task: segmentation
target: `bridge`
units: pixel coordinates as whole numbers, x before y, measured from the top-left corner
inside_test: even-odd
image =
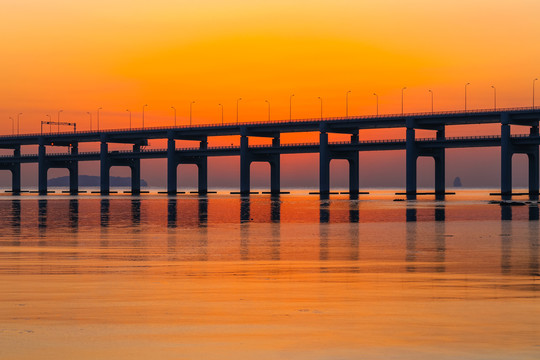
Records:
[[[9,170],[12,174],[12,194],[21,194],[21,163],[38,163],[38,193],[47,195],[47,173],[50,168],[67,168],[70,175],[70,194],[78,194],[78,166],[80,161],[100,161],[100,193],[106,195],[111,194],[109,176],[111,166],[127,166],[131,168],[131,194],[140,194],[140,159],[167,158],[167,194],[177,194],[177,168],[179,164],[195,164],[198,168],[198,194],[208,194],[208,157],[221,156],[240,156],[240,194],[250,194],[250,166],[252,162],[269,162],[271,169],[270,194],[280,194],[280,154],[319,153],[319,194],[324,197],[330,193],[330,162],[334,159],[346,159],[349,164],[349,193],[354,196],[359,194],[359,151],[406,150],[406,197],[411,200],[417,198],[417,158],[422,157],[432,157],[435,161],[435,185],[434,194],[437,199],[444,199],[446,193],[445,178],[445,148],[501,147],[501,197],[509,200],[512,196],[512,156],[518,153],[527,154],[529,161],[529,198],[538,200],[539,188],[539,132],[540,108],[508,108],[506,109],[440,112],[371,116],[359,116],[313,119],[294,119],[286,121],[251,122],[186,126],[27,134],[0,137],[0,149],[13,149],[13,154],[0,157],[0,170]],[[445,130],[448,125],[501,124],[500,136],[485,136],[445,137]],[[406,139],[360,141],[359,131],[367,129],[387,129],[392,128],[406,128]],[[313,143],[280,144],[281,133],[319,132],[319,142]],[[208,137],[240,136],[240,146],[208,146]],[[167,149],[144,149],[151,139],[167,140]],[[93,152],[79,152],[79,143],[100,143],[100,150]],[[249,145],[249,139],[255,137],[272,138],[272,145]],[[330,142],[328,137],[330,133],[350,134],[350,141]],[[109,151],[109,143],[132,144],[132,149],[128,151]],[[176,140],[188,140],[200,142],[198,147],[180,148],[176,147]],[[512,125],[529,126],[529,134],[511,135]],[[416,138],[416,130],[433,130],[436,136],[429,138]],[[25,146],[38,146],[37,154],[23,154],[20,149]],[[68,148],[65,153],[47,153],[47,148],[62,147]]]

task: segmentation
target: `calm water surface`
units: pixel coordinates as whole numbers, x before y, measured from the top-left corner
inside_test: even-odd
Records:
[[[488,203],[488,192],[464,191],[446,201],[394,202],[392,192],[377,191],[353,201],[341,194],[328,200],[301,194],[284,195],[276,199],[261,194],[245,198],[221,194],[206,197],[126,196],[0,196],[0,359],[408,359],[540,359],[540,326],[539,205],[503,206]]]

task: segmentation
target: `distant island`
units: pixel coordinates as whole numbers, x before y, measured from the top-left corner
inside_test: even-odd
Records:
[[[88,187],[96,187],[100,186],[100,176],[79,175],[79,186]],[[118,187],[131,187],[131,177],[118,177],[110,176],[110,185]],[[63,176],[54,178],[48,180],[47,185],[53,187],[58,187],[69,186],[69,176]],[[149,185],[145,180],[141,179],[141,187],[146,187]]]
[[[460,177],[456,177],[454,180],[453,185],[455,187],[462,187],[462,183]]]

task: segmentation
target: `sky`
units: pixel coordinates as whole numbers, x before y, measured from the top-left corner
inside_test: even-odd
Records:
[[[96,127],[98,107],[101,129],[128,127],[130,110],[133,126],[140,126],[145,103],[145,126],[168,126],[174,123],[174,106],[178,124],[188,124],[191,104],[193,124],[221,122],[221,103],[225,122],[236,122],[238,101],[238,121],[263,121],[268,119],[268,104],[271,120],[287,119],[290,111],[295,118],[319,117],[322,103],[324,116],[344,116],[346,112],[346,95],[349,90],[349,115],[367,115],[376,113],[376,99],[373,93],[378,93],[380,113],[400,113],[402,87],[404,112],[431,111],[431,89],[436,110],[458,110],[464,107],[464,87],[467,82],[467,108],[493,108],[495,99],[498,107],[531,106],[533,80],[540,76],[539,16],[540,2],[531,0],[502,1],[466,0],[447,1],[405,0],[356,1],[340,0],[281,1],[207,0],[194,1],[54,0],[3,0],[0,5],[0,117],[2,134],[12,133],[12,120],[19,115],[21,133],[39,132],[41,120],[56,119],[76,123],[80,131]],[[498,184],[498,150],[492,149],[464,156],[462,151],[450,151],[447,168],[448,178],[460,175],[476,186]],[[397,152],[367,154],[361,161],[370,169],[360,176],[365,185],[378,184],[390,177],[400,179],[394,185],[404,183],[404,175],[389,163],[404,168],[404,155]],[[284,182],[317,184],[316,156],[287,156]],[[462,134],[475,135],[497,133],[498,127],[477,127],[447,129],[447,135]],[[402,130],[361,132],[361,138],[402,138]],[[158,162],[145,165],[148,181],[157,185],[164,183],[152,170],[162,166]],[[284,137],[284,142],[311,141],[315,133]],[[492,164],[488,171],[475,172],[476,164],[487,160]],[[306,166],[306,172],[293,174],[297,166]],[[234,167],[239,159],[226,159]],[[236,175],[231,175],[230,185],[236,182]],[[212,138],[210,144],[224,142]],[[425,172],[430,173],[428,161]]]

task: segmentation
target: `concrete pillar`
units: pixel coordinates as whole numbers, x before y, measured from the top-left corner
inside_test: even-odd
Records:
[[[359,192],[359,156],[358,152],[354,152],[354,154],[348,159],[349,165],[349,191],[351,196],[357,197]]]
[[[279,194],[281,190],[280,187],[280,154],[272,155],[272,159],[270,162],[271,190],[270,188],[271,194]],[[280,136],[277,136],[272,139],[272,147],[280,147]]]
[[[175,152],[175,139],[169,136],[167,143],[167,193],[176,195],[177,191],[177,169],[178,163],[176,159]]]
[[[17,160],[12,166],[11,170],[12,174],[12,194],[15,195],[19,195],[21,191],[21,163]],[[21,153],[20,146],[19,146],[14,149],[14,157],[20,157]]]
[[[132,195],[136,195],[140,194],[141,188],[141,167],[139,155],[141,147],[139,144],[134,144],[133,147],[134,158],[132,159],[131,172],[131,189]]]
[[[38,189],[40,195],[47,195],[47,181],[48,165],[46,159],[46,150],[43,137],[39,139],[38,160]]]
[[[102,139],[100,147],[100,190],[102,195],[108,195],[110,191],[110,166],[108,152],[108,143]]]
[[[73,195],[77,195],[78,193],[78,161],[76,160],[72,160],[69,166],[69,172],[70,180],[69,178],[70,186],[70,194]],[[78,153],[78,143],[73,143],[71,149],[71,154],[73,155],[77,155]]]
[[[249,194],[250,190],[250,170],[251,160],[249,154],[249,141],[248,136],[242,134],[240,144],[240,190],[241,194]]]
[[[320,138],[319,155],[320,159],[319,170],[320,176],[319,180],[320,194],[323,195],[328,195],[330,191],[330,152],[328,142],[328,133],[323,129],[320,133]]]
[[[529,166],[529,194],[530,200],[538,200],[539,198],[539,148],[536,144],[528,154]],[[530,136],[539,136],[539,129],[537,125],[531,127],[530,132]]]
[[[441,148],[436,150],[436,156],[434,157],[435,163],[435,194],[436,200],[445,200],[445,148]],[[445,128],[437,130],[437,140],[445,140]]]
[[[208,156],[202,156],[199,160],[197,165],[198,167],[198,190],[199,194],[207,194],[208,190]],[[208,141],[205,137],[200,143],[200,149],[208,149]]]
[[[510,133],[509,115],[506,113],[502,113],[501,116],[501,194],[503,200],[507,200],[511,199],[512,195],[512,161],[513,151],[511,141]]]
[[[415,142],[415,129],[411,127],[407,127],[406,132],[406,191],[408,200],[416,200],[417,182],[417,163],[418,153]]]

